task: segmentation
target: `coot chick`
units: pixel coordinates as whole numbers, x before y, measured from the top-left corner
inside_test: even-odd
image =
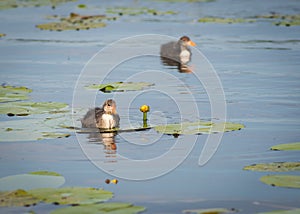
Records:
[[[174,41],[161,45],[160,53],[161,57],[167,58],[171,60],[172,60],[185,64],[189,62],[191,58],[191,51],[189,47],[190,46],[196,46],[196,44],[187,36],[182,36],[178,41]]]
[[[81,121],[83,129],[84,128],[95,128],[108,129],[115,128],[119,127],[119,121],[120,119],[118,114],[116,110],[116,103],[114,100],[110,99],[105,101],[102,107],[102,108],[97,107],[89,110]]]

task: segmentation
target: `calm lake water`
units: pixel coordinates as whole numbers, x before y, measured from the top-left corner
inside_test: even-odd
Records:
[[[206,16],[232,17],[247,18],[274,12],[282,14],[300,14],[300,5],[298,1],[246,1],[218,0],[213,2],[193,3],[175,3],[151,1],[130,1],[114,2],[80,1],[60,5],[54,10],[49,6],[34,8],[20,8],[0,11],[0,31],[7,36],[0,39],[0,65],[1,84],[24,86],[33,89],[31,99],[38,102],[47,101],[64,102],[72,106],[74,89],[86,63],[100,50],[121,39],[146,34],[160,34],[178,38],[183,35],[187,35],[197,43],[197,47],[213,66],[222,84],[226,99],[228,121],[244,124],[245,128],[238,131],[224,133],[221,143],[213,157],[203,166],[198,165],[199,156],[208,135],[197,135],[194,147],[178,167],[163,175],[152,179],[137,181],[119,178],[118,185],[107,185],[104,181],[115,177],[95,166],[87,157],[81,148],[80,143],[98,152],[100,162],[106,164],[108,171],[114,169],[113,161],[121,161],[113,154],[107,155],[103,144],[89,144],[88,134],[72,135],[68,138],[25,142],[5,142],[0,144],[1,152],[0,177],[42,170],[56,171],[66,178],[65,186],[81,186],[102,187],[115,193],[112,201],[128,202],[147,207],[146,213],[181,213],[186,209],[211,208],[215,207],[234,208],[244,213],[252,213],[282,209],[300,208],[300,191],[296,189],[273,187],[260,182],[259,177],[272,173],[244,171],[242,167],[256,163],[290,161],[299,161],[300,152],[269,151],[269,148],[277,144],[298,142],[300,138],[300,26],[287,27],[274,25],[272,20],[262,20],[251,23],[221,24],[197,22],[198,18]],[[146,90],[142,93],[122,92],[111,94],[97,93],[96,102],[99,106],[105,99],[115,96],[121,120],[121,127],[127,127],[131,124],[140,125],[142,116],[138,110],[140,105],[146,103],[151,106],[151,120],[153,124],[178,122],[181,116],[175,102],[193,103],[189,99],[185,100],[185,89],[180,87],[172,77],[189,86],[202,119],[211,119],[210,101],[204,87],[198,81],[193,73],[179,73],[176,67],[163,65],[158,56],[141,56],[118,64],[109,75],[105,76],[105,82],[121,81],[140,71],[161,71],[168,75],[163,81],[161,76],[150,76],[146,79],[137,77],[139,81],[154,81],[170,89],[164,94],[154,90]],[[138,7],[148,7],[163,11],[170,10],[179,12],[174,15],[140,15],[134,16],[124,15],[114,21],[107,21],[107,26],[103,28],[77,31],[41,31],[34,26],[46,22],[45,16],[50,15],[68,16],[70,12],[85,14],[103,14],[106,8],[115,6]],[[118,153],[126,157],[144,160],[157,157],[166,152],[175,144],[177,139],[167,135],[161,135],[152,130],[143,132],[123,133],[115,137]],[[36,213],[47,212],[56,208],[54,205],[39,205],[34,208]],[[3,212],[17,213],[27,211],[32,208],[3,208]],[[102,81],[104,77],[89,76],[90,84]],[[175,155],[166,160],[161,166],[183,158]],[[99,74],[104,65],[110,63],[109,59],[99,63]],[[159,44],[149,40],[150,47],[156,47],[159,54]],[[84,100],[75,107],[90,108]],[[189,136],[179,136],[180,141],[189,143]],[[76,6],[81,3],[88,5],[87,9],[80,9]],[[190,64],[196,67],[198,62],[194,59]],[[11,119],[2,114],[1,121]],[[129,174],[136,169],[124,168]],[[82,93],[95,93],[87,90]],[[299,175],[298,171],[289,174]],[[129,105],[129,96],[133,100]]]

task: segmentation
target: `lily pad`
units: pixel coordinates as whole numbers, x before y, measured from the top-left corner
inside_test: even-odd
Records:
[[[300,169],[300,162],[276,162],[274,163],[254,164],[249,166],[247,166],[243,168],[244,170],[261,171],[269,171],[276,172],[293,171],[299,171]]]
[[[244,126],[244,125],[236,123],[232,123],[228,122],[224,123],[215,123],[204,121],[198,121],[196,122],[187,122],[179,124],[171,124],[159,126],[155,126],[154,129],[159,132],[162,133],[172,135],[179,135],[183,134],[187,135],[200,134],[207,134],[221,132],[225,132],[239,130],[245,127]]]
[[[91,204],[106,201],[111,198],[113,196],[112,192],[107,191],[102,189],[93,188],[75,187],[68,187],[64,188],[45,188],[35,189],[28,191],[30,194],[37,198],[46,203],[65,204],[77,204],[75,205],[84,204]]]
[[[265,175],[267,176],[262,176],[260,179],[260,181],[266,184],[273,186],[285,187],[292,188],[300,188],[300,176],[288,175]]]
[[[72,130],[60,127],[60,121],[55,121],[58,123],[54,123],[53,119],[51,127],[48,123],[49,120],[41,118],[37,118],[35,119],[22,119],[6,121],[0,121],[0,142],[4,142],[25,141],[30,141],[46,139],[62,138],[69,137]],[[65,120],[69,120],[66,117]]]
[[[6,114],[9,116],[26,116],[32,114],[54,113],[58,113],[65,112],[68,105],[64,103],[54,102],[10,102],[6,103],[2,103],[0,106],[0,114]]]
[[[75,13],[70,13],[69,17],[61,17],[61,18],[57,16],[51,18],[58,18],[60,19],[56,22],[52,22],[43,24],[39,24],[35,26],[42,30],[58,31],[71,30],[86,30],[94,28],[101,28],[106,26],[106,24],[102,21],[106,20],[115,19],[115,17],[111,18],[104,15],[82,15]]]
[[[300,142],[296,142],[294,143],[282,144],[276,145],[272,147],[271,146],[271,150],[285,150],[283,151],[292,150],[300,150]]]
[[[98,203],[100,204],[84,205],[78,206],[74,206],[57,209],[51,212],[51,214],[79,214],[83,213],[87,214],[102,213],[112,213],[117,214],[115,213],[129,214],[133,214],[141,212],[145,210],[145,208],[141,206],[135,206],[129,203]]]
[[[59,187],[65,183],[65,178],[62,176],[54,172],[42,171],[38,171],[40,172],[32,172],[27,174],[23,174],[15,175],[4,177],[0,179],[0,189],[1,191],[5,191],[19,189],[27,190],[31,189],[40,188],[50,188]]]
[[[40,175],[55,176],[63,176],[55,172],[47,171],[34,171],[36,172],[31,172],[27,174]]]
[[[106,13],[116,14],[121,15],[129,15],[134,16],[143,14],[158,15],[163,15],[176,14],[176,12],[174,11],[159,11],[155,9],[144,7],[136,7],[138,8],[130,7],[110,7],[112,8],[107,8]]]
[[[0,10],[7,9],[17,8],[22,7],[37,7],[51,5],[53,9],[54,8],[59,4],[67,2],[76,1],[78,0],[54,0],[56,1],[50,0],[25,0],[27,1],[21,0],[10,0],[8,1],[0,1]]]
[[[274,25],[281,26],[287,26],[285,27],[294,26],[299,26],[300,24],[300,14],[288,15],[276,13],[270,13],[272,14],[260,15],[256,16],[256,18],[264,19],[277,20],[273,22]]]
[[[183,213],[194,214],[215,214],[232,213],[237,212],[237,210],[228,209],[224,208],[211,208],[207,209],[198,209],[188,210],[184,210]]]
[[[19,189],[12,191],[0,192],[0,206],[2,207],[7,206],[5,207],[16,206],[29,206],[37,204],[40,200],[32,195],[26,191],[21,189]]]
[[[32,90],[28,88],[21,86],[22,87],[18,87],[7,85],[1,85],[0,88],[0,102],[6,102],[13,101],[24,100],[28,99],[28,94],[32,92]]]
[[[92,84],[92,85],[85,87],[88,89],[96,89],[101,91],[105,93],[114,92],[134,91],[137,91],[142,90],[148,87],[150,87],[154,85],[153,83],[143,82],[112,82],[114,83],[100,84]]]
[[[198,22],[205,23],[212,23],[227,24],[242,23],[251,22],[255,22],[255,20],[253,19],[236,18],[229,18],[213,17],[203,17],[199,19],[198,18]]]

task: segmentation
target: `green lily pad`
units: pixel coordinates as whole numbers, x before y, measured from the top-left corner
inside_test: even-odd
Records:
[[[34,119],[22,119],[6,121],[0,121],[0,142],[4,142],[25,141],[30,141],[46,139],[62,138],[69,137],[72,130],[60,127],[59,121],[57,121],[56,125],[53,121],[53,126],[51,126],[47,123],[49,120],[41,118]]]
[[[276,145],[272,147],[271,146],[271,150],[285,150],[283,151],[292,150],[300,150],[300,142],[296,142],[294,143],[282,144]]]
[[[213,17],[205,17],[198,19],[198,22],[205,23],[212,23],[227,24],[242,23],[251,22],[255,22],[255,20],[253,19],[236,18],[229,18]]]
[[[63,176],[55,172],[47,171],[34,171],[36,172],[31,172],[27,174],[40,175],[55,176]]]
[[[75,0],[54,0],[56,1],[50,0],[25,0],[27,1],[21,0],[10,0],[8,1],[0,1],[0,10],[17,8],[22,7],[37,7],[51,5],[53,9],[54,8],[59,4],[73,1],[77,1]]]
[[[2,103],[0,106],[0,114],[6,114],[10,116],[26,116],[32,114],[54,113],[58,113],[65,112],[68,105],[64,103],[54,102],[10,102],[6,103]]]
[[[20,206],[29,206],[37,204],[40,200],[32,195],[26,191],[21,189],[16,189],[18,190],[10,191],[0,192],[0,205],[1,207]]]
[[[183,213],[194,214],[216,214],[229,213],[233,213],[238,211],[236,210],[229,209],[223,208],[210,208],[208,209],[198,209],[188,210],[184,210]]]
[[[106,201],[111,198],[113,196],[112,192],[107,191],[102,189],[91,188],[77,187],[68,187],[64,188],[45,188],[35,189],[28,191],[30,194],[37,198],[46,203],[65,204],[77,204],[75,205],[84,204],[91,204]]]
[[[80,4],[78,5],[77,6],[77,7],[83,9],[88,7],[84,4]]]
[[[207,134],[221,132],[225,132],[239,130],[245,127],[244,126],[244,125],[236,123],[232,123],[228,122],[224,123],[215,123],[204,121],[198,121],[196,122],[186,122],[179,124],[171,124],[159,126],[155,126],[154,129],[159,132],[162,133],[172,135],[179,135],[183,134],[187,135],[200,134]]]
[[[68,133],[62,133],[46,132],[42,132],[42,136],[36,139],[39,140],[45,139],[60,138],[66,138],[72,135]]]
[[[300,188],[300,176],[288,175],[265,175],[267,176],[262,176],[260,179],[260,181],[266,184],[273,186],[285,187],[292,188]]]
[[[72,13],[67,17],[60,17],[56,16],[51,18],[53,18],[60,19],[56,22],[52,22],[43,24],[39,24],[35,26],[42,30],[58,31],[71,30],[86,30],[94,28],[101,28],[106,26],[106,24],[102,21],[107,20],[115,19],[115,17],[107,17],[104,15],[86,15],[88,16],[78,14],[76,13]]]
[[[300,169],[300,162],[276,162],[274,163],[254,164],[249,166],[247,166],[243,168],[244,170],[261,171],[269,171],[276,172],[293,171],[299,171]]]
[[[276,13],[271,13],[273,14],[260,15],[256,16],[256,18],[263,19],[278,20],[272,23],[275,25],[280,26],[287,26],[285,27],[294,26],[299,26],[300,24],[300,14],[288,15]]]
[[[133,91],[137,91],[142,90],[148,87],[150,87],[154,85],[153,83],[143,82],[112,82],[114,83],[100,84],[93,84],[89,86],[85,87],[88,89],[96,89],[101,91],[105,93],[112,92],[116,92]]]
[[[293,209],[289,210],[277,210],[268,212],[258,213],[259,214],[298,214],[300,213],[300,209]]]
[[[176,12],[174,11],[159,11],[155,9],[144,7],[139,7],[135,8],[131,7],[112,7],[106,9],[106,13],[116,14],[121,15],[127,15],[134,16],[143,14],[156,15],[163,15],[176,14]]]
[[[43,188],[50,187],[54,188],[55,187],[59,187],[65,183],[65,178],[62,176],[54,172],[42,171],[38,171],[40,172],[33,172],[26,174],[15,175],[4,177],[0,179],[0,190],[3,191],[9,191],[17,189],[30,190],[28,189]]]
[[[79,214],[83,213],[88,214],[100,213],[98,214],[105,213],[111,213],[118,214],[116,213],[125,214],[133,214],[141,212],[145,210],[145,208],[141,206],[135,206],[129,203],[100,203],[98,204],[86,205],[74,206],[57,209],[51,212],[51,214]]]
[[[17,87],[8,85],[0,86],[0,103],[5,102],[13,101],[24,100],[28,99],[28,94],[32,92],[32,90],[25,87]]]
[[[17,120],[0,121],[0,142],[28,141],[47,139],[65,138],[68,137],[78,129],[80,129],[73,126],[81,127],[80,119],[82,114],[80,109],[75,111],[77,112],[72,115],[69,108],[64,109],[65,113],[48,114],[38,115],[33,115],[32,118],[17,118]],[[74,117],[75,123],[73,125],[72,117]]]

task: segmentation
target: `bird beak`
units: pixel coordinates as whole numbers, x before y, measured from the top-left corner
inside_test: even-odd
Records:
[[[196,46],[196,42],[195,44],[194,42],[190,40],[189,42],[188,40],[188,45],[192,46]]]

